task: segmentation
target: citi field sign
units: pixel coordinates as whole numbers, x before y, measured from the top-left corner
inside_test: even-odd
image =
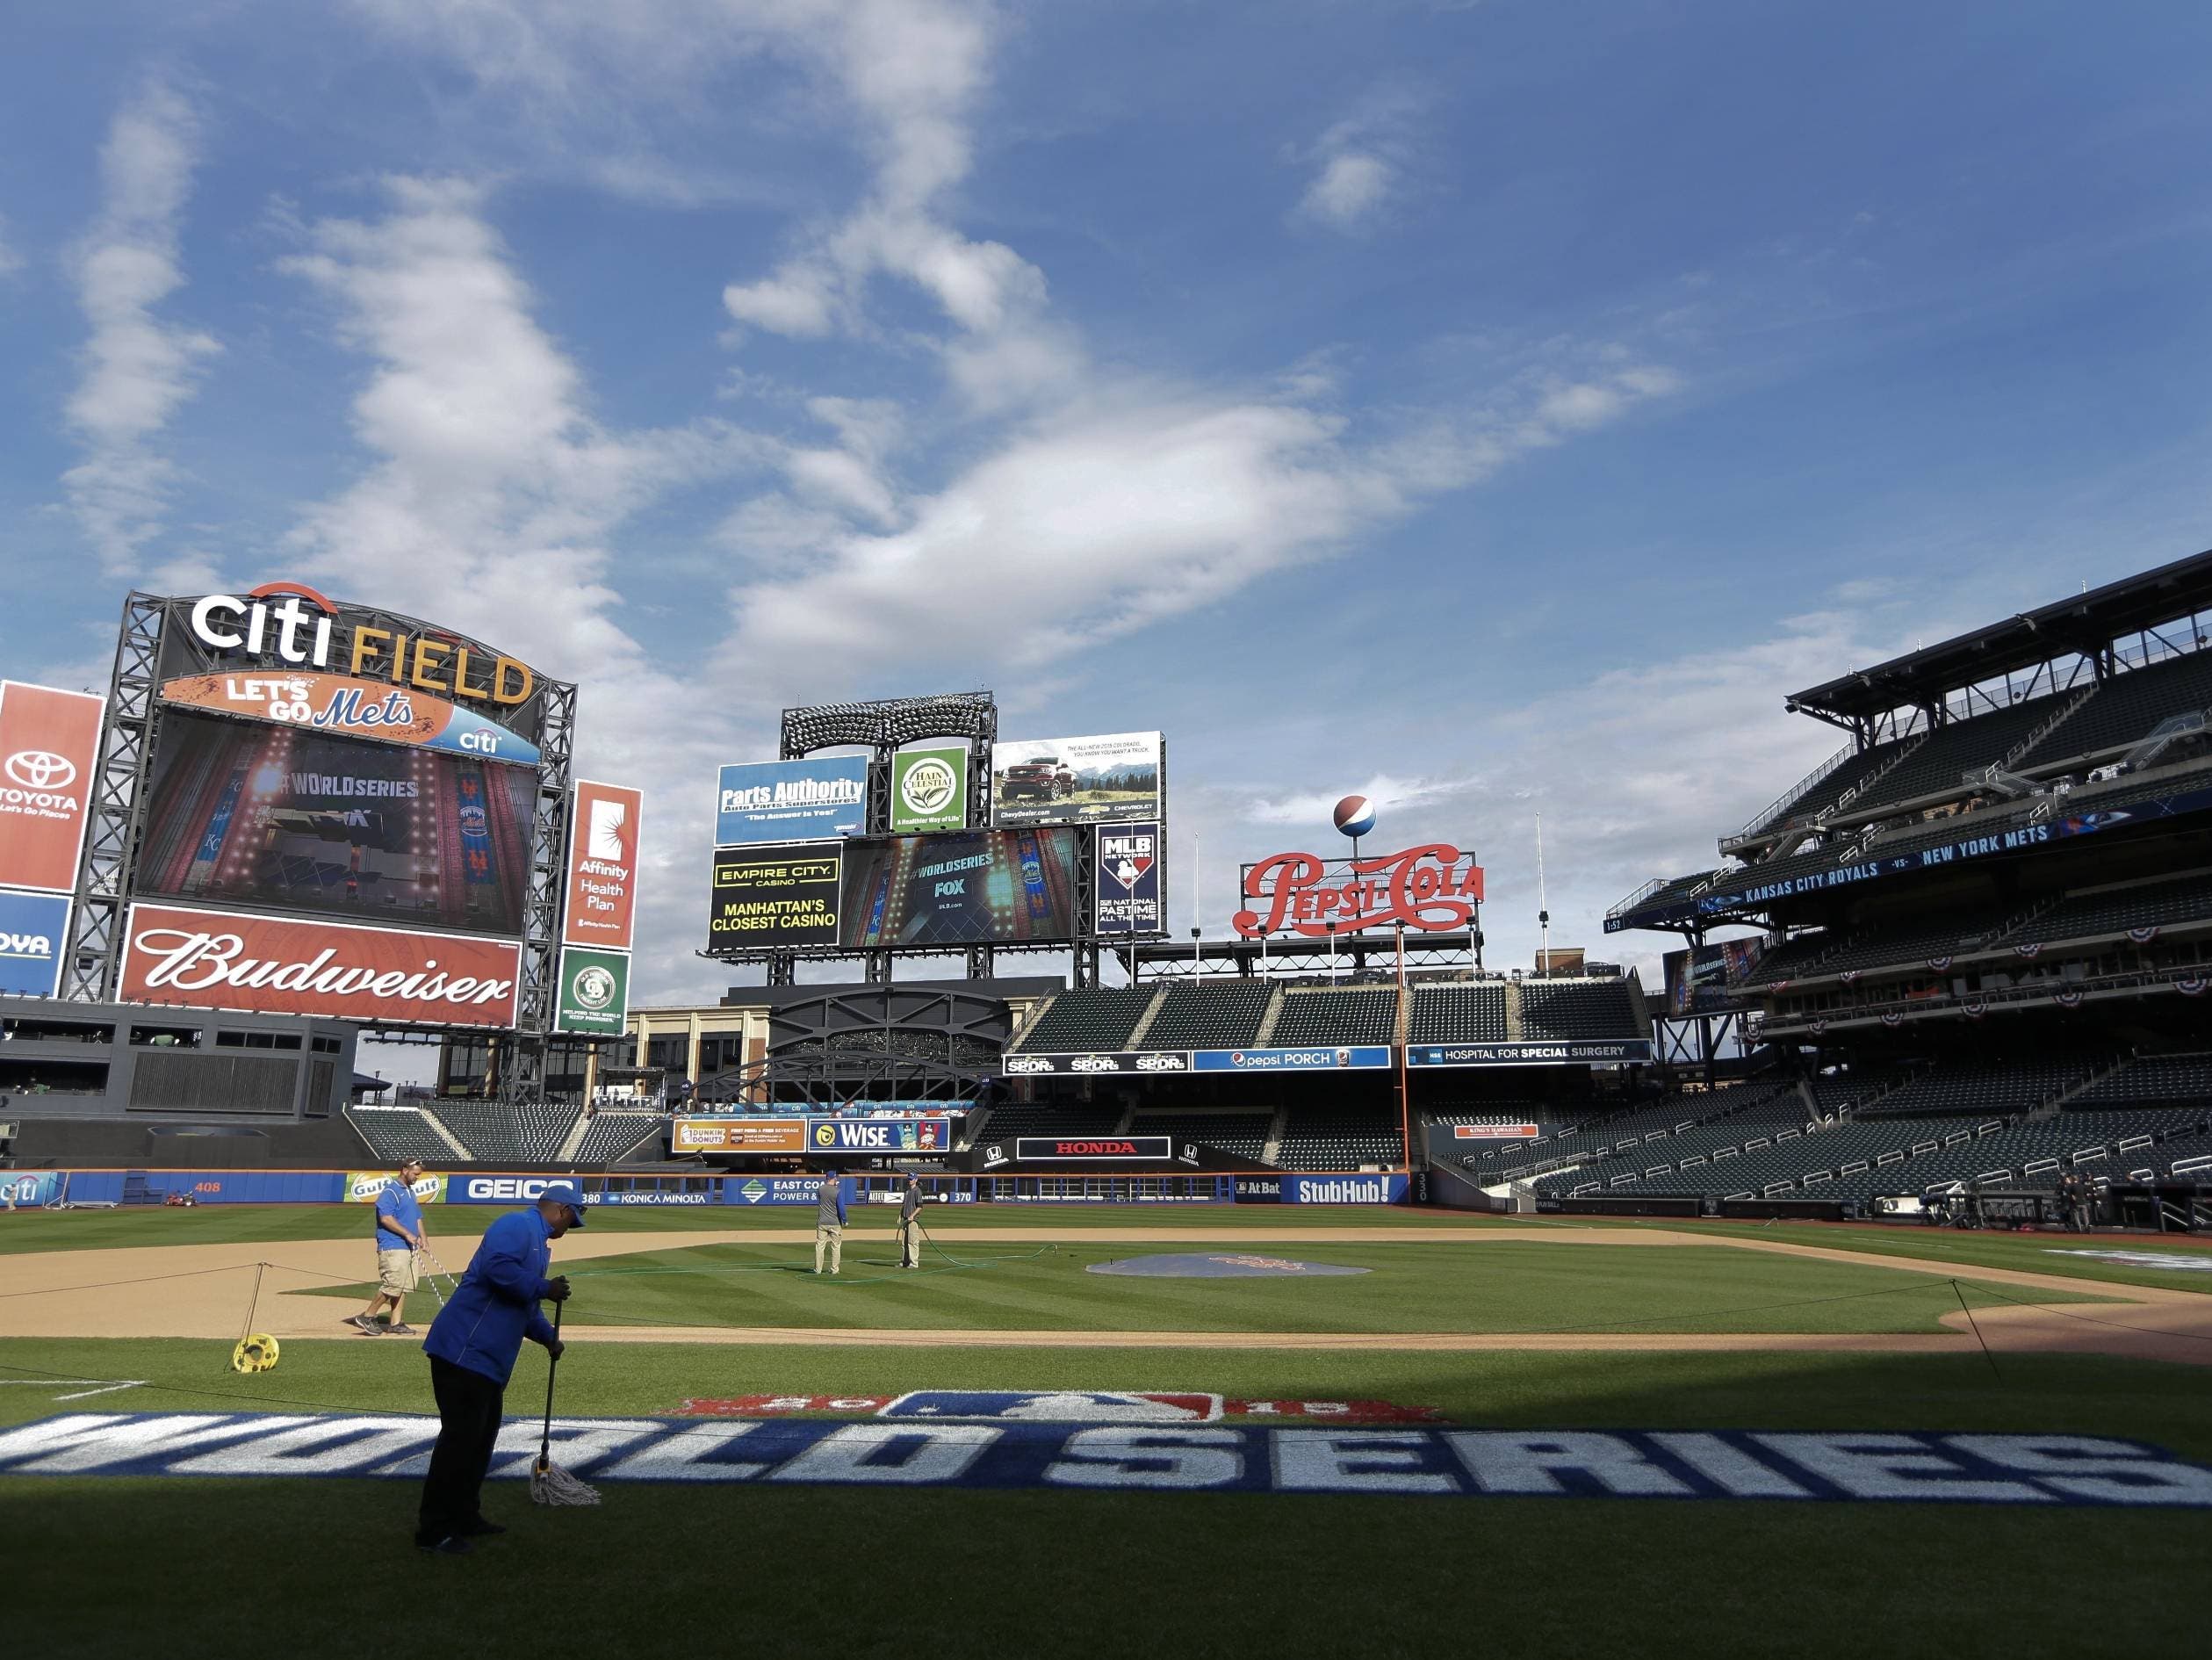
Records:
[[[537,676],[525,663],[448,632],[395,617],[341,606],[306,584],[284,581],[262,584],[244,595],[211,594],[191,600],[184,618],[191,639],[206,651],[241,654],[288,676],[333,676],[349,683],[328,689],[332,692],[359,692],[361,711],[378,706],[387,711],[375,724],[401,726],[406,718],[384,698],[391,689],[477,705],[504,715],[529,703],[537,690]]]

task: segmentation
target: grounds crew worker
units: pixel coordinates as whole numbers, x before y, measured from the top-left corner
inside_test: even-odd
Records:
[[[487,1229],[454,1294],[434,1322],[425,1342],[441,1425],[425,1478],[415,1537],[418,1547],[443,1554],[466,1554],[471,1538],[506,1531],[480,1515],[480,1492],[501,1423],[504,1391],[524,1336],[545,1346],[556,1360],[565,1348],[538,1307],[541,1301],[565,1302],[571,1291],[566,1276],[547,1277],[551,1241],[585,1223],[581,1196],[573,1184],[554,1183],[545,1187],[533,1208],[501,1216]]]
[[[427,1246],[427,1232],[414,1185],[423,1173],[420,1159],[409,1158],[398,1168],[396,1178],[386,1184],[376,1201],[375,1210],[378,1287],[364,1310],[347,1320],[366,1334],[412,1336],[414,1331],[402,1321],[404,1297],[417,1287],[416,1252]],[[390,1307],[389,1325],[380,1323],[375,1317],[385,1303]]]
[[[918,1176],[909,1173],[902,1196],[898,1228],[901,1268],[917,1268],[920,1267],[920,1233],[919,1217],[923,1201]]]
[[[832,1276],[840,1273],[842,1231],[847,1217],[839,1176],[834,1172],[825,1174],[818,1189],[818,1218],[815,1239],[815,1274],[822,1274],[825,1250],[828,1251],[829,1272]]]

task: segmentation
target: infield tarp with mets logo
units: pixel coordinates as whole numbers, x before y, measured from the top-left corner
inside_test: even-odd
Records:
[[[963,1422],[606,1418],[555,1420],[551,1454],[561,1467],[595,1483],[635,1482],[1342,1494],[1795,1502],[1942,1502],[2032,1506],[2212,1507],[2212,1470],[2140,1441],[2068,1433],[1690,1430],[1264,1427],[1236,1424],[1141,1425],[1020,1420],[1034,1397]],[[0,1431],[0,1476],[422,1478],[438,1424],[418,1415],[211,1413],[72,1413]],[[488,1475],[494,1480],[522,1480],[539,1455],[540,1421],[510,1418],[499,1435]]]

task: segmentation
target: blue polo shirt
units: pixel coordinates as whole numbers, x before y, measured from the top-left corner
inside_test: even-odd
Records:
[[[410,1187],[396,1177],[388,1183],[376,1202],[377,1242],[378,1250],[412,1249],[412,1240],[387,1225],[387,1220],[400,1223],[414,1234],[421,1233],[422,1212],[419,1200]]]
[[[508,1382],[522,1339],[550,1344],[554,1332],[537,1306],[548,1288],[547,1274],[551,1265],[549,1229],[542,1215],[534,1208],[501,1216],[489,1226],[455,1293],[433,1322],[423,1347],[432,1356],[482,1375],[502,1385]]]

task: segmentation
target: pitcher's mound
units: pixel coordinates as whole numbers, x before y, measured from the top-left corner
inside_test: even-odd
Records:
[[[1310,1262],[1250,1253],[1222,1254],[1164,1253],[1087,1265],[1087,1271],[1093,1274],[1153,1277],[1203,1278],[1265,1277],[1312,1277],[1361,1274],[1371,1271],[1367,1268]]]

